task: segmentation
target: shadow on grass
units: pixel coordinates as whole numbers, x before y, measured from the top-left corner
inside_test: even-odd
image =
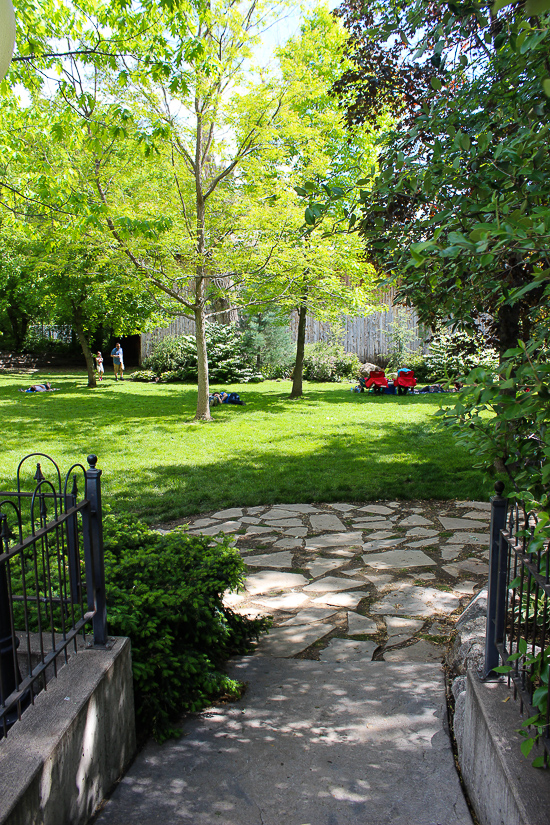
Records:
[[[247,444],[244,455],[200,465],[157,464],[140,473],[137,477],[126,476],[118,485],[116,496],[117,507],[138,513],[148,521],[168,521],[196,513],[230,507],[280,503],[388,500],[397,499],[487,499],[491,492],[491,483],[483,484],[479,471],[472,468],[471,456],[455,449],[450,437],[437,450],[431,449],[426,438],[419,438],[419,426],[377,426],[371,446],[358,436],[319,437],[316,452],[299,455],[286,453],[282,448],[269,453]]]
[[[23,394],[16,391],[28,381],[28,376],[1,376],[0,403],[5,422],[3,474],[9,490],[17,462],[25,453],[42,450],[68,465],[94,451],[100,458],[106,499],[115,510],[137,512],[151,522],[180,518],[193,513],[235,506],[277,503],[425,498],[481,498],[491,493],[489,486],[483,487],[480,472],[471,468],[471,458],[446,431],[438,431],[430,412],[438,408],[441,401],[452,403],[453,396],[376,396],[349,392],[349,385],[306,385],[304,398],[289,400],[290,384],[225,386],[240,393],[247,406],[222,405],[213,409],[213,424],[192,422],[196,405],[196,386],[105,382],[94,390],[87,389],[81,374],[58,376],[59,393]],[[269,418],[288,414],[288,420],[270,426]],[[350,412],[333,418],[333,405]]]

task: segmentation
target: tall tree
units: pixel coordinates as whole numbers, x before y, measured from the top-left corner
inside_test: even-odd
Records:
[[[210,420],[208,362],[204,323],[218,311],[211,306],[227,286],[234,285],[228,276],[234,262],[234,238],[242,205],[239,201],[239,177],[244,175],[247,162],[261,150],[280,106],[281,86],[268,82],[256,83],[253,97],[245,96],[239,89],[250,82],[251,50],[267,20],[281,5],[268,2],[235,3],[222,0],[210,5],[183,4],[163,15],[162,36],[180,48],[189,40],[197,44],[195,52],[185,57],[185,84],[172,84],[169,77],[159,76],[146,85],[141,72],[132,79],[139,81],[130,91],[140,102],[140,114],[148,123],[159,150],[169,168],[163,179],[162,207],[168,211],[173,226],[152,266],[150,258],[137,256],[125,245],[129,256],[154,288],[166,294],[169,310],[193,318],[196,332],[198,361],[197,419]],[[107,215],[112,207],[98,173],[97,184]],[[111,231],[124,247],[124,240],[112,222]]]
[[[338,323],[344,314],[357,315],[375,311],[378,307],[374,286],[374,270],[365,262],[360,242],[348,232],[346,192],[360,178],[363,165],[375,163],[374,137],[370,125],[358,125],[351,134],[346,129],[337,100],[331,95],[331,87],[349,61],[344,57],[347,35],[339,21],[321,4],[312,10],[303,22],[300,33],[278,51],[278,60],[285,92],[270,143],[256,163],[252,180],[260,182],[259,208],[248,216],[263,241],[265,265],[247,273],[244,297],[275,303],[279,312],[296,313],[298,318],[296,356],[291,397],[301,397],[307,315]],[[331,180],[330,191],[340,196],[324,211],[325,222],[319,230],[315,226],[319,208],[313,200],[303,221],[302,197],[315,190],[319,181]]]
[[[550,157],[547,146],[549,103],[541,84],[546,76],[550,33],[547,18],[526,20],[518,5],[494,15],[490,4],[481,0],[467,5],[437,2],[426,7],[424,3],[378,5],[378,15],[367,14],[349,25],[362,30],[357,54],[358,68],[366,61],[365,54],[382,54],[380,38],[389,37],[400,54],[384,64],[416,65],[417,85],[414,102],[403,109],[404,119],[382,139],[379,174],[373,193],[364,193],[360,225],[373,260],[391,272],[401,298],[416,306],[423,321],[431,324],[442,317],[465,326],[491,325],[502,354],[522,337],[526,341],[548,276],[550,217]],[[351,121],[367,117],[378,100],[379,89],[360,83],[355,88],[350,75],[344,92]],[[406,82],[395,84],[405,100],[409,92]],[[354,8],[346,7],[349,20]]]

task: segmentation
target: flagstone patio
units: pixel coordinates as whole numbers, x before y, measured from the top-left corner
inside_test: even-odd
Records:
[[[271,615],[274,627],[261,641],[256,651],[261,655],[337,662],[373,660],[431,662],[443,659],[444,645],[461,610],[487,579],[490,507],[489,503],[468,501],[384,502],[370,503],[299,504],[233,508],[185,520],[190,532],[214,536],[219,532],[231,535],[250,570],[243,594],[226,594],[226,602],[237,612],[250,616]]]

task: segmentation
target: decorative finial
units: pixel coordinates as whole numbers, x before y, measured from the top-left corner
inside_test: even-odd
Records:
[[[498,496],[502,496],[502,492],[503,493],[505,488],[505,484],[501,481],[497,481],[494,485],[494,489]]]
[[[98,459],[96,455],[92,454],[87,457],[87,459],[89,466],[93,469],[94,469]]]

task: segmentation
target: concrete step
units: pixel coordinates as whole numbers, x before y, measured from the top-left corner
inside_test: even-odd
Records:
[[[216,706],[186,719],[182,739],[159,745],[150,742],[143,750],[98,819],[97,825],[139,825],[186,823],[196,825],[438,825],[472,825],[456,772],[447,730],[443,674],[440,664],[416,663],[357,662],[341,664],[255,655],[232,662],[229,673],[249,686],[240,702]]]

